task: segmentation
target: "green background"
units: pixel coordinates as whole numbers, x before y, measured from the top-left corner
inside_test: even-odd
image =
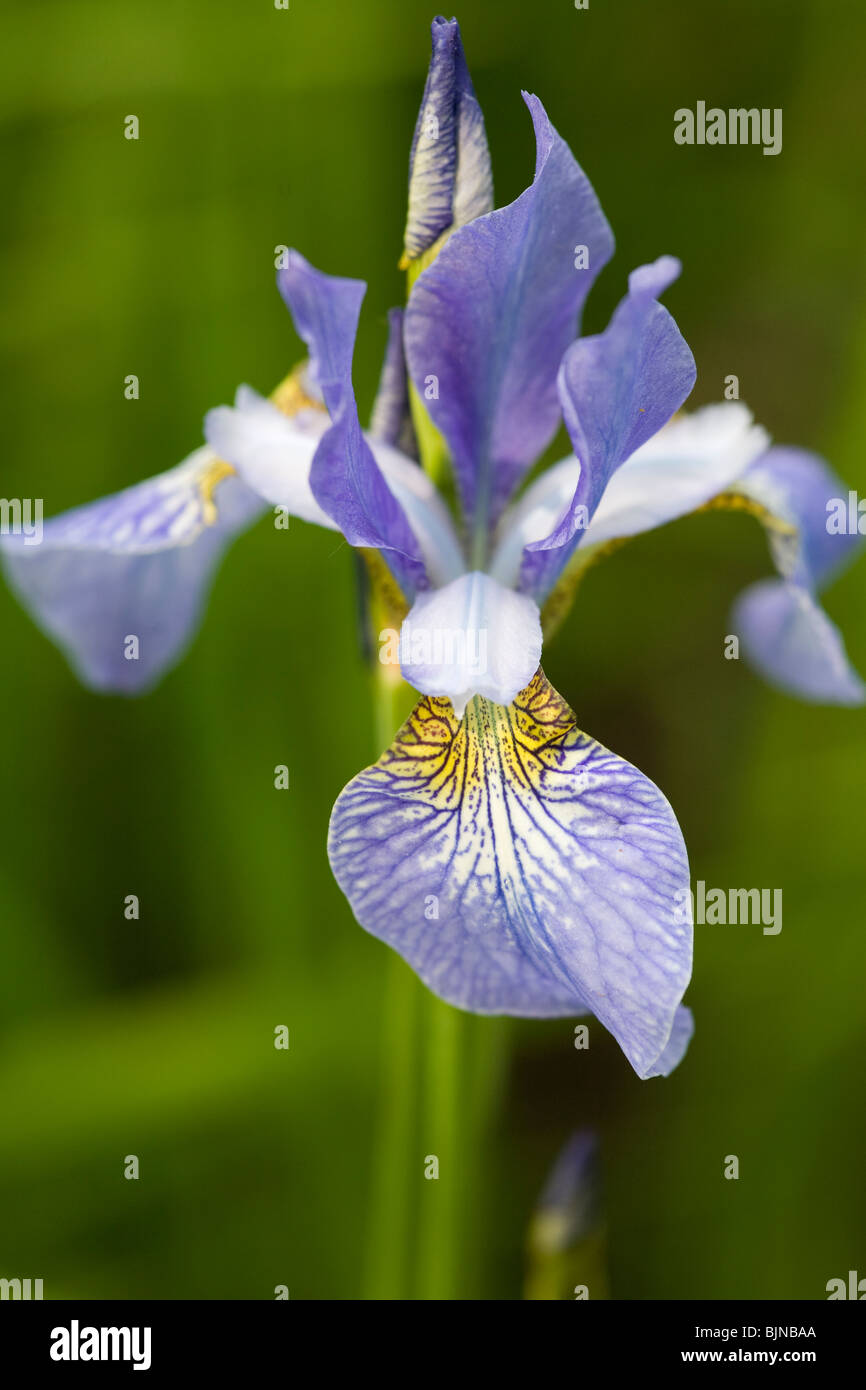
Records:
[[[1,592],[3,746],[0,809],[0,1276],[43,1277],[46,1297],[270,1298],[281,1283],[296,1297],[357,1298],[362,1287],[379,1116],[380,1036],[388,952],[356,925],[328,871],[324,832],[339,788],[376,753],[368,679],[357,650],[353,556],[334,536],[294,522],[287,534],[264,522],[237,543],[219,574],[202,630],[182,665],[150,696],[136,702],[88,694],[6,591]],[[588,1053],[574,1050],[571,1022],[471,1024],[506,1046],[501,1109],[482,1153],[462,1120],[455,1151],[480,1186],[456,1293],[501,1299],[521,1295],[526,1227],[539,1186],[571,1129],[589,1122],[601,1133],[610,1287],[615,1298],[825,1297],[826,1280],[866,1266],[864,1167],[863,714],[802,705],[770,691],[722,651],[732,597],[770,567],[762,534],[747,517],[697,516],[635,541],[590,575],[544,666],[586,730],[651,775],[679,813],[696,878],[712,886],[783,888],[784,929],[698,926],[691,993],[698,1029],[686,1060],[670,1079],[638,1082],[613,1040],[594,1024]],[[428,59],[430,7],[415,0],[292,0],[290,10],[215,0],[118,5],[105,0],[7,3],[0,94],[3,182],[2,495],[43,497],[48,515],[170,467],[199,442],[202,414],[245,381],[267,392],[302,354],[273,283],[273,247],[294,244],[323,269],[369,281],[354,375],[363,412],[373,396],[389,304],[399,302],[407,153]],[[858,1],[593,0],[583,13],[569,3],[465,0],[458,17],[488,129],[500,204],[530,182],[534,151],[520,87],[537,92],[592,179],[619,241],[591,300],[584,327],[601,328],[635,265],[671,251],[685,272],[666,298],[699,363],[694,403],[720,399],[726,374],[777,439],[819,449],[866,494],[865,137],[862,78],[866,12]],[[672,112],[697,103],[784,108],[784,151],[675,146]],[[853,569],[827,597],[859,669],[866,668],[863,572]],[[412,1184],[437,1140],[420,1126]],[[274,764],[290,765],[291,790],[273,790]],[[126,894],[141,896],[141,921],[123,920]],[[139,1155],[140,1181],[123,1180],[123,1157]],[[124,400],[126,374],[140,375],[141,400]],[[722,1178],[726,1154],[740,1156],[740,1180]],[[140,117],[139,142],[122,138],[128,113]],[[288,1053],[272,1047],[279,1023],[292,1030]]]

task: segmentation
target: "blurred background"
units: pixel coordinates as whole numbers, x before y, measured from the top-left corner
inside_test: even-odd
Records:
[[[344,783],[377,754],[368,676],[358,652],[354,563],[332,535],[294,522],[288,534],[263,521],[229,552],[195,645],[154,694],[136,701],[90,695],[2,588],[3,791],[0,800],[0,1276],[43,1277],[46,1297],[272,1298],[281,1283],[297,1298],[357,1298],[364,1289],[380,1112],[381,1026],[389,952],[357,927],[329,872],[324,844],[330,806]],[[742,663],[722,658],[731,599],[770,567],[761,530],[746,516],[694,516],[632,543],[589,576],[544,665],[585,729],[653,777],[677,810],[697,878],[712,886],[783,888],[785,925],[777,937],[750,926],[698,926],[691,1003],[698,1027],[687,1058],[670,1079],[640,1082],[599,1024],[587,1052],[574,1050],[572,1022],[466,1024],[496,1039],[502,1105],[474,1162],[480,1189],[459,1290],[464,1297],[520,1298],[530,1211],[568,1134],[587,1123],[599,1133],[610,1293],[616,1298],[824,1298],[827,1279],[866,1269],[863,793],[866,739],[863,713],[804,706],[764,688]],[[274,285],[274,246],[294,244],[323,269],[369,281],[354,372],[362,414],[372,400],[390,305],[402,301],[401,249],[409,145],[428,60],[431,6],[414,0],[292,0],[291,8],[200,0],[117,7],[106,0],[9,0],[0,85],[3,181],[2,496],[43,496],[48,515],[169,468],[199,442],[202,416],[244,381],[267,393],[302,354]],[[776,439],[817,449],[866,495],[866,140],[862,80],[866,14],[858,0],[594,1],[582,12],[567,1],[465,0],[457,14],[491,142],[498,203],[514,199],[532,178],[533,142],[520,88],[537,92],[593,182],[617,237],[618,252],[591,296],[584,328],[602,328],[633,266],[672,251],[685,271],[666,299],[699,363],[693,405],[721,398],[727,374]],[[783,151],[676,146],[672,113],[696,104],[784,108]],[[866,670],[863,570],[852,569],[827,596],[856,664]],[[275,764],[290,766],[290,791],[273,789]],[[140,896],[140,921],[124,920],[124,897]],[[123,399],[128,373],[140,375],[140,400]],[[140,140],[122,138],[127,114],[140,117]],[[418,1128],[418,1169],[436,1142]],[[127,1154],[139,1156],[140,1180],[123,1180]],[[272,1046],[278,1024],[291,1029],[288,1053]],[[740,1157],[739,1181],[722,1178],[729,1154]]]

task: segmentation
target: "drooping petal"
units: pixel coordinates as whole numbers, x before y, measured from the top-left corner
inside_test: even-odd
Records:
[[[467,701],[477,694],[506,706],[530,683],[541,658],[542,641],[539,610],[532,600],[500,585],[486,573],[475,572],[461,575],[445,586],[419,595],[403,625],[400,644],[402,674],[413,687],[427,694],[450,698],[458,718],[462,717]]]
[[[436,17],[432,22],[432,56],[410,155],[409,202],[402,263],[404,267],[430,249],[444,233],[490,211],[493,206],[492,174],[483,118],[468,71],[457,21]]]
[[[351,377],[352,358],[360,306],[365,290],[363,282],[328,276],[314,269],[299,253],[291,251],[286,266],[278,272],[278,285],[299,333],[309,348],[312,371],[331,416],[331,424],[322,436],[313,459],[309,482],[313,496],[325,513],[332,517],[351,545],[379,548],[404,592],[411,597],[428,582],[418,543],[403,509],[388,486],[360,426]]]
[[[848,491],[823,458],[804,450],[777,445],[766,452],[745,471],[735,490],[756,502],[774,519],[785,523],[788,529],[769,527],[768,532],[773,557],[781,574],[795,582],[817,591],[828,585],[862,547],[863,542],[857,531],[833,529],[828,506],[834,498],[847,502]]]
[[[798,697],[819,702],[851,705],[863,703],[866,693],[863,682],[847,658],[843,638],[815,598],[863,546],[856,529],[836,530],[830,516],[836,502],[844,511],[848,491],[822,458],[803,450],[775,446],[750,466],[731,490],[731,499],[755,504],[766,530],[773,559],[782,579],[759,582],[745,590],[735,605],[732,622],[749,660],[770,683]]]
[[[799,698],[827,704],[860,705],[866,698],[866,687],[848,660],[842,635],[806,587],[790,581],[770,578],[751,585],[740,594],[734,606],[732,617],[733,630],[740,638],[744,653],[755,668],[769,683]]]
[[[557,378],[564,419],[582,468],[570,507],[550,534],[527,545],[522,569],[520,586],[540,600],[547,596],[576,548],[616,470],[668,421],[691,391],[696,375],[693,356],[668,311],[657,300],[679,273],[680,265],[673,257],[664,257],[631,273],[628,292],[603,333],[575,341],[566,352]]]
[[[555,377],[564,352],[575,336],[582,304],[595,278],[612,254],[614,240],[590,183],[549,121],[537,97],[525,96],[536,128],[537,158],[534,182],[513,204],[478,219],[454,234],[414,285],[406,312],[404,335],[410,375],[435,424],[450,446],[464,513],[482,540],[525,471],[544,449],[557,429],[560,410]],[[575,252],[588,247],[588,264]]]
[[[370,421],[368,435],[400,450],[404,455],[413,459],[418,459],[418,449],[411,414],[403,338],[403,309],[394,307],[388,314],[389,326],[387,347]]]
[[[690,901],[688,863],[680,828],[664,796],[643,774],[578,730],[573,713],[539,673],[514,704],[506,708],[476,699],[458,723],[448,701],[424,698],[378,763],[355,778],[338,798],[331,820],[329,850],[332,868],[361,926],[396,949],[435,993],[456,1006],[478,1013],[552,1017],[592,1012],[615,1036],[642,1078],[671,1067],[687,1042],[688,1021],[677,1011],[691,972],[691,924],[680,904]]]
[[[115,495],[55,517],[45,524],[41,544],[29,548],[16,536],[1,537],[4,568],[14,590],[35,621],[58,644],[83,682],[96,689],[131,694],[151,686],[180,656],[196,629],[215,568],[231,540],[261,514],[264,505],[209,448],[200,448],[176,468]]]

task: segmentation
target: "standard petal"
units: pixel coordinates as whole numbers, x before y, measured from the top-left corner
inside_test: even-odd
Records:
[[[478,219],[454,234],[414,285],[406,312],[404,334],[410,375],[434,422],[450,446],[465,516],[474,526],[480,545],[521,476],[551,440],[560,417],[555,377],[565,349],[574,338],[582,305],[593,281],[613,252],[613,237],[590,184],[535,97],[526,96],[536,133],[537,158],[534,182],[513,204]],[[580,248],[588,248],[585,264]]]
[[[310,487],[310,470],[319,439],[328,425],[328,417],[323,411],[309,410],[291,418],[246,385],[238,387],[234,408],[222,405],[206,413],[204,429],[205,437],[217,455],[233,465],[244,482],[265,500],[304,520],[333,529],[339,529],[316,501]]]
[[[378,763],[355,778],[337,800],[330,825],[329,852],[334,873],[361,926],[395,948],[437,995],[475,1013],[551,1017],[593,1012],[615,1037],[642,1078],[667,1068],[682,1050],[686,1029],[678,1009],[691,971],[691,923],[675,905],[690,900],[687,856],[680,829],[664,796],[641,773],[578,730],[571,711],[540,673],[508,709],[476,699],[459,722],[447,701],[424,698]]]
[[[443,234],[493,209],[492,174],[483,118],[468,71],[457,21],[436,17],[432,22],[432,56],[410,155],[409,202],[404,242],[404,267],[430,249]]]
[[[742,592],[733,608],[732,625],[750,662],[769,683],[800,698],[821,703],[848,705],[861,705],[866,697],[866,687],[848,660],[842,636],[806,587],[793,582],[770,578],[752,585]]]
[[[394,307],[388,314],[389,325],[387,346],[369,427],[369,435],[400,450],[405,456],[418,459],[418,449],[411,414],[403,339],[403,309]]]
[[[410,598],[428,583],[419,545],[404,511],[387,484],[360,426],[351,375],[356,327],[365,288],[363,282],[328,276],[316,270],[297,252],[290,252],[288,265],[278,273],[279,289],[310,352],[311,369],[332,418],[318,445],[310,472],[310,488],[317,503],[336,523],[351,545],[379,549],[405,594]]]
[[[507,706],[530,682],[540,662],[542,639],[539,610],[531,599],[505,588],[485,573],[475,572],[461,575],[445,586],[419,595],[403,625],[400,642],[402,674],[409,683],[423,693],[450,698],[458,718],[462,717],[467,701],[477,694]]]
[[[566,351],[559,371],[558,386],[565,422],[582,468],[570,508],[550,534],[526,547],[520,586],[540,600],[549,594],[585,531],[615,471],[668,421],[691,391],[695,378],[694,359],[674,320],[657,299],[679,273],[680,265],[673,257],[663,257],[652,264],[641,267],[629,276],[629,291],[602,334],[580,339]]]
[[[36,622],[56,641],[83,682],[96,689],[131,694],[151,686],[180,656],[196,629],[215,568],[231,540],[261,514],[264,505],[209,448],[201,448],[173,470],[112,496],[53,518],[45,524],[41,544],[31,548],[20,544],[17,536],[2,537],[3,564],[11,585]]]

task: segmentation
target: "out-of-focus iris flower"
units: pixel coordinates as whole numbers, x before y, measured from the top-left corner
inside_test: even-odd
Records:
[[[526,96],[537,148],[534,178],[518,200],[494,211],[484,123],[468,76],[456,20],[433,23],[433,57],[412,152],[405,256],[412,286],[405,312],[395,311],[371,429],[362,430],[352,384],[352,358],[364,284],[323,274],[294,252],[278,275],[278,285],[310,358],[267,402],[247,387],[206,418],[207,445],[168,473],[46,523],[40,547],[4,537],[5,568],[19,596],[89,685],[128,693],[153,683],[177,658],[196,625],[213,569],[233,537],[270,505],[337,531],[368,554],[406,614],[398,649],[404,677],[424,696],[381,760],[351,781],[334,806],[328,846],[333,871],[360,924],[398,950],[436,994],[467,1011],[543,1017],[592,1013],[614,1034],[640,1077],[665,1074],[681,1059],[693,1028],[681,1001],[691,973],[691,923],[679,921],[689,879],[686,849],[673,811],[656,785],[584,732],[540,668],[543,628],[561,616],[585,567],[623,539],[710,504],[743,507],[765,521],[779,577],[755,585],[738,601],[734,629],[767,679],[803,697],[842,703],[861,702],[864,690],[816,597],[855,539],[826,532],[826,501],[842,487],[819,458],[770,445],[743,405],[732,402],[676,417],[696,378],[692,354],[659,298],[680,272],[669,255],[631,272],[626,294],[602,334],[578,337],[583,300],[614,248],[596,193],[535,96]],[[575,452],[520,489],[564,419]],[[415,455],[429,466],[431,438],[450,461],[454,509]],[[126,660],[128,635],[138,636],[138,660]]]
[[[572,1298],[604,1299],[609,1296],[607,1275],[599,1141],[595,1131],[585,1128],[573,1132],[559,1153],[532,1215],[528,1232],[528,1264],[525,1297],[532,1300]]]

